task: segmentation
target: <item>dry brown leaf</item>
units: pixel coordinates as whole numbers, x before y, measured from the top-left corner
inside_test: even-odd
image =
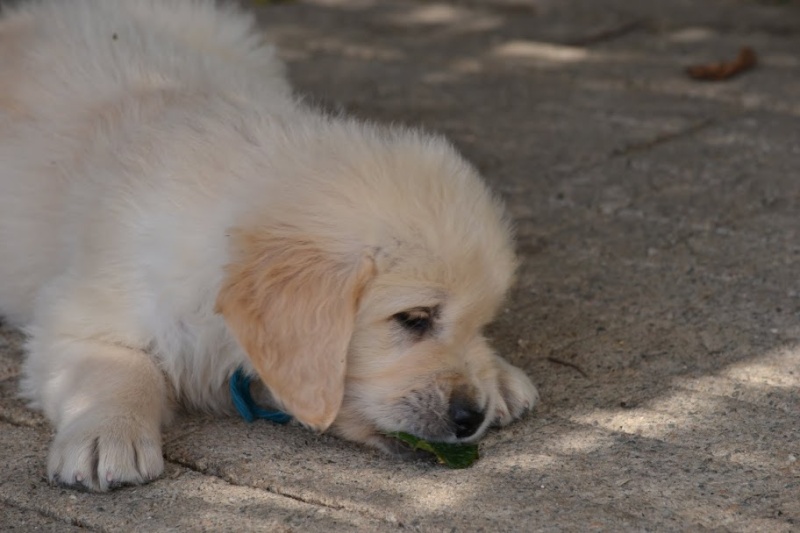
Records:
[[[707,81],[720,81],[728,79],[738,74],[755,66],[757,62],[757,56],[751,47],[743,47],[734,61],[689,66],[686,70],[687,74],[693,79]]]

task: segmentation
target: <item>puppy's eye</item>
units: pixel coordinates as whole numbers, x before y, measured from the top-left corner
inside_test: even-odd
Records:
[[[428,308],[416,308],[395,314],[392,318],[405,330],[415,335],[420,337],[426,334],[433,328],[434,322],[434,309]]]

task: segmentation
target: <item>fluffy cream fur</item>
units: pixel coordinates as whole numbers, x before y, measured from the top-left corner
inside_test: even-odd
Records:
[[[476,174],[444,140],[408,130],[384,128],[319,113],[295,101],[272,49],[262,45],[249,17],[202,0],[40,0],[8,11],[0,21],[0,313],[30,332],[22,391],[57,427],[47,469],[51,480],[101,491],[122,483],[141,483],[162,473],[160,431],[175,403],[219,413],[232,412],[225,382],[239,365],[262,379],[256,387],[260,399],[288,411],[307,427],[399,452],[384,433],[401,430],[439,441],[476,440],[493,424],[506,424],[533,406],[538,394],[526,375],[496,356],[481,335],[511,282],[515,264],[509,228],[501,207]]]

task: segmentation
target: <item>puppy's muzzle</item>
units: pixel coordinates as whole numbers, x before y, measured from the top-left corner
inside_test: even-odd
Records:
[[[452,424],[455,429],[455,436],[459,439],[465,439],[475,434],[483,424],[485,417],[485,412],[479,409],[469,397],[461,394],[456,394],[451,397],[448,411],[448,415]]]

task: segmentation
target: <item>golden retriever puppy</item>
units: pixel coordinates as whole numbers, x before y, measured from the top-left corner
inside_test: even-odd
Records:
[[[405,431],[427,439],[452,442],[478,439],[490,425],[505,425],[535,405],[538,393],[527,376],[494,353],[480,332],[492,318],[511,282],[515,264],[508,222],[500,205],[473,170],[444,140],[407,129],[389,129],[315,112],[292,98],[281,64],[261,42],[250,17],[206,0],[41,0],[9,9],[0,20],[0,312],[30,334],[21,391],[57,428],[46,469],[51,480],[97,491],[156,478],[163,470],[160,431],[175,405],[221,413],[234,412],[227,382],[238,369],[258,379],[253,393],[267,406],[284,410],[305,426],[392,451],[400,451],[386,432]]]

